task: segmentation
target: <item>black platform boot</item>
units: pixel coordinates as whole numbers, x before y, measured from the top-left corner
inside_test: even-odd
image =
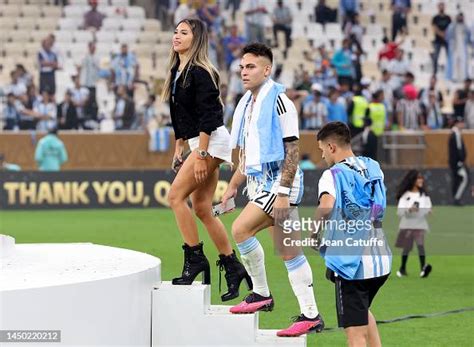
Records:
[[[247,272],[245,268],[239,261],[234,250],[232,254],[227,256],[223,255],[219,255],[219,259],[216,263],[220,270],[219,277],[219,293],[221,290],[221,273],[225,268],[225,276],[228,288],[228,292],[223,294],[221,297],[222,301],[226,301],[231,300],[239,296],[239,291],[240,283],[245,279],[247,283],[248,290],[253,290],[253,285],[251,279]]]
[[[173,285],[191,285],[195,278],[202,272],[203,274],[202,280],[202,284],[210,284],[210,268],[209,263],[206,257],[203,252],[203,244],[201,241],[198,245],[191,247],[186,244],[185,243],[182,247],[184,251],[184,263],[181,277],[175,278],[171,281]]]

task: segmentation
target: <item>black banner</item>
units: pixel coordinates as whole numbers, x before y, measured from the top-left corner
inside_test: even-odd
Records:
[[[52,172],[0,172],[0,209],[61,209],[84,208],[145,208],[168,207],[167,197],[174,177],[173,171],[74,171]],[[450,204],[452,200],[451,195],[451,179],[449,170],[441,169],[423,171],[432,201],[436,205]],[[304,180],[305,190],[301,206],[316,206],[318,194],[318,183],[322,170],[305,171]],[[396,169],[384,171],[387,189],[388,204],[395,204],[395,198],[396,188],[406,171]],[[214,203],[219,202],[226,189],[231,176],[231,172],[222,170],[214,197]],[[462,201],[467,204],[473,204],[472,187],[469,183]],[[244,206],[248,199],[240,193],[236,200],[237,206]]]

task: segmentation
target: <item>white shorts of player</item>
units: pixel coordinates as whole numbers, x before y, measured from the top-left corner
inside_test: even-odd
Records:
[[[259,185],[253,195],[250,199],[250,202],[254,204],[263,210],[267,215],[273,216],[273,205],[276,199],[278,190],[280,183],[281,174],[279,174],[275,180],[269,181],[265,184]],[[302,171],[299,168],[297,173],[295,176],[292,187],[291,187],[289,199],[290,205],[296,206],[300,204],[301,202],[304,190],[303,177]]]
[[[230,146],[230,135],[228,131],[225,126],[221,126],[211,133],[211,134],[207,151],[211,157],[222,159],[222,160],[232,166],[232,150]],[[196,150],[199,146],[199,136],[187,140],[191,150],[192,151]]]

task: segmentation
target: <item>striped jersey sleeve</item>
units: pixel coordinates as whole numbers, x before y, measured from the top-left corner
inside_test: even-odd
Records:
[[[282,131],[282,136],[284,140],[293,140],[299,138],[299,119],[297,111],[295,106],[293,102],[288,98],[286,94],[282,93],[277,97],[276,109],[279,116],[280,124]]]

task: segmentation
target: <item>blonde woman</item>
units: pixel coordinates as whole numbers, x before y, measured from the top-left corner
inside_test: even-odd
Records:
[[[224,302],[239,296],[239,288],[241,281],[245,278],[250,289],[252,285],[250,278],[242,264],[238,260],[231,246],[224,226],[220,220],[212,215],[212,200],[218,180],[219,165],[224,162],[231,163],[230,136],[223,123],[223,108],[219,91],[219,74],[208,58],[208,33],[204,23],[195,19],[185,19],[178,23],[174,33],[168,68],[170,71],[165,82],[162,98],[170,104],[171,115],[176,141],[172,167],[177,173],[170,190],[168,199],[175,216],[177,224],[183,238],[184,262],[182,275],[171,282],[176,285],[189,285],[203,271],[203,284],[210,284],[210,270],[209,263],[203,251],[203,244],[199,239],[196,222],[186,200],[191,198],[193,212],[202,221],[219,253],[217,264],[221,270],[225,269],[228,292],[221,297]],[[188,141],[192,153],[183,160],[184,141]]]

